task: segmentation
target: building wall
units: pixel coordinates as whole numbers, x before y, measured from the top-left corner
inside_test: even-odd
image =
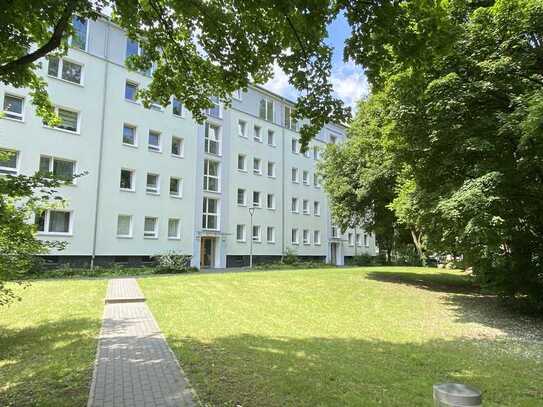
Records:
[[[214,266],[221,267],[236,263],[236,258],[244,264],[250,249],[251,233],[249,208],[252,204],[253,191],[260,191],[262,207],[254,211],[253,224],[261,226],[261,240],[253,242],[253,254],[260,260],[278,258],[288,250],[316,259],[331,259],[331,241],[336,242],[339,255],[338,264],[342,264],[344,256],[353,256],[356,249],[345,240],[350,230],[338,238],[332,238],[327,199],[322,187],[315,186],[313,180],[317,161],[313,155],[313,146],[323,149],[333,135],[339,143],[345,138],[345,129],[337,125],[326,125],[311,143],[308,156],[292,151],[292,139],[297,139],[300,134],[284,127],[284,106],[292,103],[259,87],[251,87],[238,99],[233,99],[231,109],[222,109],[220,118],[210,117],[208,121],[221,128],[220,154],[204,153],[204,126],[195,122],[184,108],[182,118],[173,114],[171,105],[161,109],[146,109],[141,104],[124,99],[125,85],[127,79],[145,88],[151,78],[124,68],[126,38],[122,30],[105,20],[89,21],[86,51],[71,48],[65,58],[83,65],[83,82],[78,85],[47,75],[48,60],[42,62],[41,73],[47,82],[51,99],[57,105],[78,111],[80,127],[78,134],[44,126],[36,115],[27,90],[0,85],[0,97],[9,94],[24,97],[24,121],[17,121],[6,118],[0,119],[0,148],[19,151],[18,168],[20,174],[33,174],[38,168],[41,154],[77,161],[76,172],[84,174],[71,186],[63,187],[60,192],[67,202],[66,209],[73,211],[73,227],[70,235],[39,234],[43,238],[64,240],[69,243],[65,250],[50,255],[95,257],[104,259],[119,256],[148,256],[173,251],[192,255],[194,264],[200,265],[200,244],[202,236],[213,236],[216,246]],[[202,230],[202,203],[204,196],[219,200],[219,228],[215,231]],[[220,188],[218,192],[203,191],[203,168],[205,158],[219,162]],[[116,237],[118,215],[132,215],[132,237]],[[119,188],[121,167],[132,170],[135,175],[135,191],[124,191]],[[158,238],[147,238],[142,234],[145,216],[158,217]],[[274,103],[273,121],[268,121],[259,117],[259,102],[263,97]],[[147,172],[160,174],[160,194],[146,193],[146,176]],[[137,146],[126,145],[121,142],[124,124],[136,127]],[[169,218],[179,218],[181,225],[181,239],[167,238],[167,223]],[[149,151],[147,138],[150,130],[161,132],[161,152]],[[182,197],[171,197],[169,191],[169,176],[182,178]],[[171,155],[172,136],[183,138],[183,157]],[[369,236],[366,245],[357,247],[355,252],[374,254],[376,249],[373,237]],[[246,190],[247,205],[237,204],[238,187]],[[238,154],[245,154],[247,171],[237,170]],[[245,240],[238,240],[236,234],[237,225],[245,225]],[[274,227],[275,240],[271,243],[266,240],[266,227]],[[261,159],[262,175],[253,171],[253,158]],[[267,193],[275,196],[275,209],[266,208]],[[238,135],[239,120],[246,122],[246,138]],[[291,200],[295,196],[299,201],[299,213],[291,212]],[[268,161],[275,162],[275,177],[267,176]],[[291,171],[293,167],[299,170],[299,182],[291,182]],[[292,229],[298,229],[299,241],[296,245],[291,240]],[[262,142],[254,139],[254,126],[260,127]],[[268,145],[267,132],[274,132],[274,145]],[[309,214],[303,214],[303,200],[309,200]],[[303,243],[303,230],[309,230],[310,242]],[[309,185],[303,184],[303,170],[309,173]],[[314,201],[320,204],[320,216],[314,213]],[[314,231],[320,231],[320,245],[314,241]]]

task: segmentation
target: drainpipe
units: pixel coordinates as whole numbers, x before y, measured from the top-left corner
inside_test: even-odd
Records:
[[[101,187],[102,163],[105,127],[106,97],[109,67],[109,45],[110,21],[106,19],[107,27],[105,41],[105,63],[103,87],[102,112],[101,128],[100,132],[99,151],[98,165],[96,194],[93,238],[91,260],[90,266],[93,270],[96,256],[97,231],[98,225],[99,204]]]
[[[281,259],[282,261],[285,253],[285,238],[286,240],[285,231],[285,222],[286,224],[285,215],[285,202],[286,198],[285,194],[286,186],[285,180],[286,176],[285,169],[285,131],[284,126],[281,127],[282,135],[282,175],[281,179],[282,185],[281,209],[282,213],[281,219],[282,237],[282,244]],[[284,115],[284,108],[283,113]]]

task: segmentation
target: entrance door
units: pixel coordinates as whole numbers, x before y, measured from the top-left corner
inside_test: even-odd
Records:
[[[201,251],[200,255],[201,265],[200,263],[201,268],[210,268],[214,266],[214,238],[206,237],[201,237]]]
[[[337,243],[331,243],[331,264],[336,265],[337,265]]]

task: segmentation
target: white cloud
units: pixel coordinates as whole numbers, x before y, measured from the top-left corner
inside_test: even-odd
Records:
[[[355,112],[357,101],[369,95],[369,86],[366,77],[362,68],[350,61],[347,63],[332,70],[331,82],[333,86],[335,95],[341,99],[346,105],[351,107]]]
[[[277,63],[274,63],[273,70],[273,77],[267,82],[262,86],[270,91],[287,98],[295,100],[297,96],[297,92],[293,86],[288,82],[288,77],[280,67]]]

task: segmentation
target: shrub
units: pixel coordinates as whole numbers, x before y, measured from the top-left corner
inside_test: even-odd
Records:
[[[293,265],[297,263],[298,261],[298,257],[295,250],[291,248],[287,248],[287,249],[284,256],[283,255],[282,263],[284,264]]]
[[[192,271],[195,269],[191,267],[191,263],[192,255],[184,255],[173,252],[169,252],[163,255],[157,255],[153,257],[157,262],[155,269],[157,273],[178,273]]]
[[[373,264],[374,263],[373,258],[374,257],[367,254],[361,254],[359,255],[353,256],[350,261],[351,265],[362,266],[368,266]]]

